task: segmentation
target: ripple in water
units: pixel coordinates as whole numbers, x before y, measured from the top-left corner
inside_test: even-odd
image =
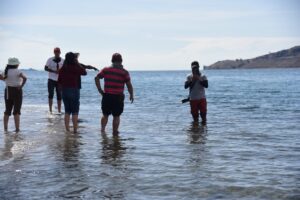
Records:
[[[119,136],[111,136],[111,118],[106,133],[100,133],[100,99],[93,82],[94,73],[83,78],[83,88],[81,92],[80,126],[78,135],[64,132],[63,116],[47,114],[47,93],[46,86],[47,74],[43,72],[29,72],[30,82],[25,88],[21,125],[22,131],[17,134],[13,132],[0,134],[0,199],[151,199],[300,199],[300,151],[299,146],[300,114],[299,110],[300,104],[300,71],[296,69],[284,69],[280,70],[231,70],[205,71],[210,83],[207,93],[208,101],[208,125],[204,126],[192,124],[188,104],[181,104],[181,99],[185,98],[188,92],[182,88],[187,72],[131,72],[137,100],[133,104],[129,104],[127,95],[125,109],[121,123],[121,132]],[[45,88],[36,87],[44,84]],[[3,100],[0,105],[4,109]],[[0,87],[3,92],[3,83]],[[13,130],[12,123],[9,128]],[[2,92],[0,98],[4,98]]]

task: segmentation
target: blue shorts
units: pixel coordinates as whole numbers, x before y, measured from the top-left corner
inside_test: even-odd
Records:
[[[74,88],[63,88],[62,91],[62,97],[65,109],[65,114],[67,114],[78,115],[79,111],[79,107],[80,103],[79,98],[80,100],[80,89]]]

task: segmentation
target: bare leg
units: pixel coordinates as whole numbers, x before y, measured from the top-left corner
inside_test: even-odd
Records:
[[[70,121],[70,115],[69,114],[65,114],[65,119],[64,117],[65,123],[65,127],[67,132],[68,131],[69,133],[70,129],[69,125]]]
[[[198,123],[199,122],[199,118],[198,115],[193,115],[193,117],[194,123]]]
[[[74,115],[73,113],[72,118],[73,125],[74,131],[74,133],[77,133],[78,125],[78,115]]]
[[[15,115],[14,116],[15,125],[16,131],[17,132],[21,131],[20,130],[19,126],[20,128],[20,116],[21,115],[17,114]]]
[[[117,117],[113,117],[113,134],[118,134],[119,133],[118,128],[119,130],[120,118],[118,115]]]
[[[205,125],[206,125],[206,112],[201,112],[200,115],[202,119],[202,124]]]
[[[58,111],[60,114],[61,112],[61,106],[62,102],[63,101],[59,100],[57,101]]]
[[[108,122],[108,116],[104,115],[103,115],[101,119],[101,132],[104,132],[107,124]]]
[[[49,109],[50,113],[52,113],[52,109],[53,99],[49,99]]]
[[[3,119],[4,127],[4,131],[7,131],[8,129],[8,127],[9,115],[5,115],[5,113]]]

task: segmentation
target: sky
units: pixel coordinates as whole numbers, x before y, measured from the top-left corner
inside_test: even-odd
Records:
[[[122,54],[124,67],[129,70],[181,70],[190,69],[190,63],[197,59],[201,66],[212,64],[220,60],[241,58],[246,59],[300,45],[300,1],[294,0],[185,0],[82,0],[0,0],[0,70],[3,70],[9,57],[17,57],[21,62],[20,68],[26,68],[43,69],[47,59],[52,56],[54,47],[60,47],[62,51],[62,57],[69,51],[80,53],[79,61],[100,68],[110,65],[112,53],[118,52]]]

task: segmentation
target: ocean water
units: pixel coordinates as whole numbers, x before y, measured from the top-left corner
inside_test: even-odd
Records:
[[[130,72],[135,92],[135,102],[130,105],[127,92],[125,110],[121,119],[120,134],[117,138],[111,135],[111,118],[106,133],[100,133],[101,99],[94,84],[95,72],[90,72],[82,81],[80,119],[80,126],[78,135],[64,132],[63,116],[48,114],[47,95],[47,72],[25,71],[28,81],[24,89],[24,99],[21,118],[21,132],[17,134],[13,132],[3,133],[1,116],[0,143],[0,199],[173,199],[300,199],[300,69],[270,69],[256,70],[227,70],[205,71],[209,81],[209,87],[206,92],[208,104],[208,122],[206,126],[193,127],[188,104],[180,104],[189,92],[182,87],[188,71],[144,72]],[[0,110],[4,113],[4,100],[3,96],[4,82],[0,86]],[[11,117],[9,129],[14,130],[13,121]]]

